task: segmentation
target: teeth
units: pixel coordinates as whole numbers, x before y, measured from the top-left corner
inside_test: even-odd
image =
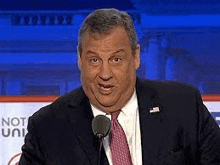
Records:
[[[102,90],[109,91],[113,86],[101,84],[99,84],[99,86]]]
[[[102,87],[101,86],[102,89],[107,91],[111,89],[110,88]]]

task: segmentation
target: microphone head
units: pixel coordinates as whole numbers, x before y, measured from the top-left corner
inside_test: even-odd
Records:
[[[97,115],[92,121],[92,128],[94,135],[98,137],[98,138],[102,138],[106,137],[109,133],[111,129],[111,122],[109,118],[103,115]]]

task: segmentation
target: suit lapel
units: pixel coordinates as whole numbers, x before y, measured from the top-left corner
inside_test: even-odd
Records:
[[[77,96],[77,98],[73,98],[69,103],[69,105],[72,109],[69,118],[72,125],[73,130],[76,135],[79,142],[85,152],[91,163],[92,164],[97,164],[98,155],[99,143],[98,139],[95,137],[92,131],[92,122],[93,116],[90,104],[88,99],[84,93],[82,89],[74,96]],[[108,165],[107,159],[105,155],[104,150],[102,150],[102,158],[106,165],[107,163]]]
[[[162,120],[163,122],[163,112],[164,114],[163,108],[161,104],[160,99],[155,89],[152,88],[149,84],[150,82],[145,80],[141,80],[137,79],[136,89],[137,93],[139,110],[140,122],[141,137],[142,151],[142,157],[143,163],[144,165],[149,164],[158,164],[155,162],[160,156],[160,154],[161,148],[165,142],[165,140],[164,136],[166,136],[166,132],[164,130],[162,126],[163,125]],[[159,107],[160,111],[158,112],[150,113],[150,110],[155,106]]]

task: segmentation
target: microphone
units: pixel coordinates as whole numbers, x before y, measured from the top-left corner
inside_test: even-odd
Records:
[[[98,138],[102,138],[106,137],[109,133],[111,128],[111,122],[109,118],[103,115],[97,115],[92,121],[92,128],[94,135],[98,137]]]
[[[111,128],[111,122],[109,118],[103,115],[97,115],[92,121],[92,129],[95,136],[98,137],[100,144],[98,159],[98,165],[100,165],[101,155],[102,144],[103,138],[107,136],[110,132]]]

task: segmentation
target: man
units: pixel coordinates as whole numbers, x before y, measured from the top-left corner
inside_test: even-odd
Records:
[[[117,119],[112,119],[113,125],[113,127],[118,124],[120,131],[112,131],[103,141],[104,146],[101,153],[101,164],[117,165],[118,164],[149,165],[153,164],[158,165],[166,164],[170,165],[197,164],[220,164],[220,129],[202,102],[199,92],[193,88],[179,83],[169,82],[155,82],[136,78],[136,71],[140,65],[139,54],[139,46],[137,42],[136,36],[131,17],[127,14],[114,9],[101,9],[95,11],[89,15],[83,23],[80,32],[78,44],[78,65],[81,72],[81,76],[82,88],[77,89],[66,95],[61,97],[53,103],[43,108],[30,117],[28,127],[28,133],[25,139],[25,143],[22,149],[23,152],[20,161],[20,165],[33,164],[60,164],[64,165],[73,164],[89,164],[93,165],[97,164],[99,146],[99,142],[93,134],[91,125],[93,117],[102,114],[110,118],[116,113]],[[127,145],[129,162],[125,164],[124,151],[117,152],[113,149],[119,150],[123,148],[122,143]],[[121,136],[117,139],[120,143],[115,142],[114,138],[118,132],[124,133],[126,142],[121,141]]]

